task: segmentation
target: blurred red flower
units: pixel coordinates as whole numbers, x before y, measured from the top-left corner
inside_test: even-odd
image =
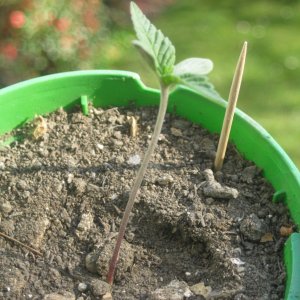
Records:
[[[10,23],[13,28],[22,28],[24,25],[26,21],[25,15],[22,11],[16,10],[15,10],[10,13],[9,18]]]
[[[0,50],[2,55],[9,59],[14,60],[18,57],[18,51],[15,45],[11,43],[6,43]]]
[[[65,18],[60,18],[55,21],[55,26],[58,30],[62,32],[68,30],[71,24],[71,21],[69,19]]]

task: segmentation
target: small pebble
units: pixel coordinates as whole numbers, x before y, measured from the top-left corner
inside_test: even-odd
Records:
[[[74,174],[69,173],[67,176],[67,183],[69,183],[69,184],[73,181],[74,177]]]
[[[100,253],[92,252],[88,254],[87,255],[85,259],[85,266],[88,271],[92,273],[97,273],[97,270],[96,261]]]
[[[112,294],[109,292],[108,292],[102,296],[102,300],[113,300]]]
[[[86,291],[88,286],[87,285],[86,283],[79,283],[78,286],[78,291],[82,292]]]
[[[247,167],[243,170],[242,175],[241,177],[242,181],[249,183],[252,183],[255,176],[257,172],[257,167],[255,166],[251,166]]]
[[[126,237],[127,242],[131,243],[133,240],[135,236],[136,235],[132,232],[127,232],[129,233],[125,234],[125,239]]]
[[[194,285],[190,287],[190,290],[196,295],[198,295],[204,297],[205,300],[209,295],[211,293],[212,289],[210,286],[207,286],[202,282],[199,283]]]
[[[117,139],[119,140],[122,139],[122,135],[120,131],[115,131],[117,132],[114,132],[113,136]]]
[[[230,261],[234,264],[238,266],[243,265],[246,263],[242,261],[238,258],[230,258]]]
[[[209,197],[210,198],[206,198],[205,201],[206,204],[209,205],[213,204],[214,200],[213,198]]]
[[[0,209],[3,213],[8,214],[13,210],[13,208],[9,201],[5,201],[0,205]]]
[[[114,140],[113,142],[115,146],[123,146],[123,142],[119,140]]]
[[[19,190],[26,190],[28,187],[27,183],[23,180],[19,180],[16,185]]]
[[[241,221],[240,228],[241,233],[245,236],[244,237],[251,241],[259,241],[265,232],[265,225],[253,212],[252,214]]]
[[[139,165],[141,161],[141,159],[140,155],[136,154],[131,156],[130,156],[127,162],[129,165]]]
[[[89,231],[93,223],[93,215],[90,213],[85,213],[81,215],[81,219],[77,227],[77,230],[80,231]]]
[[[106,282],[101,280],[95,279],[93,281],[92,279],[91,286],[92,294],[96,297],[102,296],[108,293],[110,293],[111,286]]]
[[[173,178],[170,176],[165,176],[158,178],[156,181],[159,185],[164,186],[168,185],[168,184],[173,182]]]
[[[177,137],[181,137],[183,135],[181,130],[173,127],[169,130],[171,130],[171,134]]]

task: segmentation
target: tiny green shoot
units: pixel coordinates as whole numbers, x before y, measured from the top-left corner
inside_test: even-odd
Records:
[[[182,84],[194,89],[203,95],[210,98],[214,98],[218,95],[211,84],[209,83],[206,75],[213,69],[213,64],[211,60],[202,58],[189,58],[175,65],[175,48],[169,39],[151,23],[135,3],[131,1],[130,6],[131,17],[136,34],[137,40],[133,41],[133,44],[138,50],[155,72],[160,83],[160,104],[153,135],[140,167],[138,171],[124,212],[112,257],[110,261],[109,270],[107,276],[107,282],[112,285],[121,245],[129,218],[133,205],[146,171],[148,164],[156,146],[162,127],[168,104],[169,92],[171,88],[178,84]]]

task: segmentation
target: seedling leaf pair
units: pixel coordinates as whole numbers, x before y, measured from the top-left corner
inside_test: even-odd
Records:
[[[189,58],[175,65],[175,48],[169,39],[163,35],[163,33],[154,26],[147,18],[135,3],[131,1],[131,17],[138,40],[133,41],[134,44],[156,73],[159,79],[163,84],[168,85],[183,84],[190,87],[207,96],[212,97],[218,95],[215,91],[212,85],[208,81],[206,76],[213,68],[212,60],[200,58]]]
[[[135,45],[156,73],[160,81],[161,88],[159,109],[153,134],[130,192],[129,197],[120,226],[118,235],[112,257],[110,261],[107,279],[108,283],[112,284],[122,242],[132,209],[151,157],[157,144],[164,120],[168,105],[169,91],[171,86],[182,83],[196,89],[207,96],[216,95],[212,86],[208,82],[206,76],[212,69],[213,65],[211,61],[207,59],[193,58],[185,60],[175,66],[175,49],[170,40],[166,37],[149,21],[135,3],[131,2],[131,14],[134,27],[138,40],[134,41]]]

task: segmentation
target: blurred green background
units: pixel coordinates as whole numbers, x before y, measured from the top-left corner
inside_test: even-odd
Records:
[[[176,47],[177,55],[177,61],[190,57],[206,57],[213,60],[215,67],[210,76],[210,80],[223,98],[227,99],[233,74],[238,56],[244,41],[248,41],[248,53],[245,74],[237,106],[266,128],[285,150],[299,167],[300,163],[299,139],[300,133],[300,43],[299,35],[300,21],[299,15],[300,7],[300,1],[242,1],[193,0],[145,1],[137,1],[155,25],[163,31],[171,40]],[[71,58],[65,55],[52,63],[51,67],[37,71],[31,70],[33,64],[28,64],[22,67],[27,78],[53,72],[86,68],[115,69],[122,69],[138,72],[147,85],[156,87],[157,83],[154,76],[130,44],[134,37],[127,10],[129,2],[124,0],[104,1],[89,0],[84,2],[98,2],[97,16],[101,21],[99,26],[86,38],[85,43],[92,53],[82,55],[75,52]],[[1,73],[8,75],[0,79],[2,86],[26,78],[14,76],[8,69],[15,70],[16,58],[7,64],[2,63]],[[65,10],[60,10],[60,18],[64,13],[69,13],[68,18],[74,23],[69,7],[65,5]],[[21,7],[13,9],[23,9],[27,18],[31,15]],[[25,30],[28,22],[20,29]],[[73,3],[77,1],[63,1],[67,3]],[[10,82],[5,82],[5,78],[10,78]],[[74,42],[73,48],[79,45]],[[27,52],[23,49],[20,54]],[[30,70],[25,73],[26,67]],[[30,43],[35,43],[33,38]],[[47,3],[53,6],[52,2]]]

